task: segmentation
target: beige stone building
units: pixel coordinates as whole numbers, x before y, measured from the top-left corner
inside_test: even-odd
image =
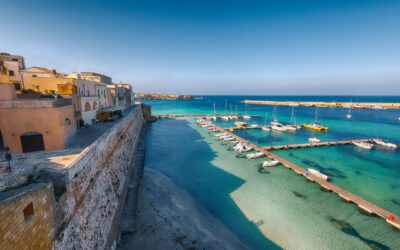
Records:
[[[18,99],[13,85],[7,84],[0,84],[0,147],[4,146],[8,146],[12,153],[22,153],[45,150],[50,151],[64,149],[67,142],[71,139],[75,132],[77,127],[74,110],[71,99]]]
[[[24,58],[21,56],[16,55],[12,55],[8,53],[0,53],[0,83],[5,83],[14,85],[17,91],[19,91],[24,88],[23,87],[23,81],[22,77],[20,73],[21,70],[25,69],[25,65]]]

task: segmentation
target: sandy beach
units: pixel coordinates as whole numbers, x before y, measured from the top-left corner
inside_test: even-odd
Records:
[[[123,234],[120,242],[119,249],[130,249],[134,248],[141,249],[249,249],[235,237],[225,226],[206,211],[184,191],[180,189],[166,176],[155,170],[145,170],[143,180],[141,184],[139,192],[135,228],[134,233]]]

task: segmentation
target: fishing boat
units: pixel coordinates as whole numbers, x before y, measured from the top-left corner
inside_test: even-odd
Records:
[[[326,181],[328,180],[328,176],[319,172],[320,171],[310,168],[308,168],[306,172],[303,174],[306,176],[311,175],[322,179]]]
[[[316,107],[314,123],[312,124],[304,124],[303,127],[304,128],[317,131],[327,131],[328,129],[328,127],[322,126],[322,125],[318,123],[318,107]]]
[[[261,166],[264,167],[272,167],[280,163],[278,161],[273,159],[267,158],[266,160],[262,162]]]
[[[250,153],[246,155],[246,158],[249,159],[253,159],[261,157],[265,154],[261,152],[253,152],[255,153]]]
[[[386,142],[380,139],[376,139],[372,140],[378,145],[382,146],[383,147],[392,148],[390,149],[395,149],[399,146],[395,145],[397,144]]]
[[[319,143],[320,141],[321,140],[315,137],[311,137],[313,138],[309,138],[308,141],[311,143]]]
[[[365,142],[353,142],[353,146],[354,145],[363,149],[371,150],[374,146],[373,144]]]

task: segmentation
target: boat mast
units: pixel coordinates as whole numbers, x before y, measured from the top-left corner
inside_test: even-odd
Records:
[[[238,112],[238,105],[235,106],[236,109],[235,113],[237,116]]]
[[[267,111],[265,114],[265,125],[267,125]]]
[[[227,98],[226,96],[225,109],[225,114],[227,114],[227,107],[228,103]]]
[[[294,107],[292,107],[291,116],[291,120],[289,121],[293,124],[296,124],[295,114],[294,111]]]
[[[214,117],[216,115],[216,111],[215,102],[215,100],[213,104],[214,112]]]
[[[247,114],[247,102],[245,105],[245,117]]]
[[[315,119],[314,123],[317,123],[318,107],[317,105],[315,113]]]

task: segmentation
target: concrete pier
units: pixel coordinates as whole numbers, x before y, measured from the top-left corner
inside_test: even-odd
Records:
[[[273,150],[288,149],[307,148],[312,147],[331,146],[342,145],[351,144],[355,142],[373,142],[373,139],[360,139],[358,140],[348,140],[336,141],[322,142],[314,143],[294,144],[283,145],[271,146],[264,147],[262,148],[269,151]]]
[[[400,217],[382,208],[334,184],[312,175],[307,175],[306,178],[310,181],[320,185],[324,189],[328,191],[336,193],[342,200],[356,204],[359,209],[371,215],[380,217],[386,221],[389,225],[398,230],[400,230]],[[238,141],[253,148],[255,151],[261,152],[265,155],[278,161],[285,167],[292,170],[300,175],[305,175],[303,174],[307,172],[302,168],[272,153],[265,148],[259,147],[238,136],[234,134],[228,130],[212,124],[212,127],[221,132],[229,134],[233,137]],[[368,140],[340,141],[333,145],[340,145],[347,144],[358,141],[370,141],[370,139],[366,139]],[[320,147],[321,146],[330,144],[321,143]],[[396,217],[392,220],[389,218],[394,216]]]

